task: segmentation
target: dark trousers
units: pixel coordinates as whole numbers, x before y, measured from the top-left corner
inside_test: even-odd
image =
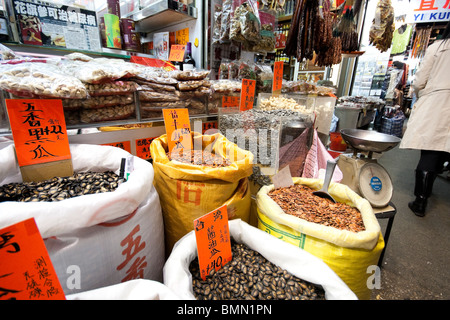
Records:
[[[450,161],[450,153],[442,151],[426,150],[421,150],[421,155],[416,169],[422,171],[429,172],[437,174],[441,173],[443,168],[446,161]]]

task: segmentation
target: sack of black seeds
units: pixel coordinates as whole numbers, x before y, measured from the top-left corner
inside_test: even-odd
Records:
[[[74,173],[105,172],[110,171],[119,175],[122,158],[131,157],[133,166],[127,181],[120,184],[115,190],[93,194],[86,194],[51,202],[46,201],[30,202],[6,201],[0,202],[0,228],[34,217],[43,238],[58,277],[66,295],[81,292],[140,278],[161,281],[164,262],[164,236],[162,214],[158,195],[153,185],[154,170],[151,164],[119,148],[105,146],[80,144],[70,146]],[[13,183],[22,183],[19,167],[16,161],[13,144],[0,150],[0,187]]]
[[[187,234],[176,243],[163,269],[164,279],[164,284],[179,295],[181,299],[191,300],[196,299],[242,299],[246,300],[255,299],[299,299],[320,298],[323,291],[323,297],[328,300],[355,300],[356,296],[348,287],[324,262],[305,251],[276,238],[248,224],[240,219],[229,221],[229,228],[232,241],[243,246],[247,253],[241,256],[257,256],[257,263],[250,263],[241,257],[236,255],[223,267],[213,275],[207,277],[205,281],[199,280],[199,276],[190,272],[195,269],[197,254],[197,245],[194,231]],[[233,274],[231,270],[221,275],[222,269],[226,270],[228,264],[238,272]],[[199,290],[194,290],[193,286],[197,286]],[[235,275],[239,278],[234,281]],[[216,279],[217,283],[210,280]],[[249,255],[247,251],[253,251]]]

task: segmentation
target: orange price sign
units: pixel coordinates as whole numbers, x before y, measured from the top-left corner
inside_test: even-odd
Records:
[[[245,111],[253,108],[255,92],[256,84],[256,80],[246,79],[242,79],[241,93],[240,100],[240,111]]]
[[[0,300],[65,300],[65,295],[51,261],[43,240],[36,225],[34,218],[31,218],[2,229],[0,231]]]
[[[178,109],[163,109],[163,114],[165,126],[168,142],[169,152],[176,151],[181,151],[192,150],[192,142],[190,124],[188,109],[184,108]]]
[[[62,101],[57,99],[5,99],[13,137],[19,166],[24,166],[71,159],[69,143],[67,134],[64,114],[63,110]]]
[[[236,96],[223,96],[222,99],[222,107],[227,108],[235,107],[239,107],[240,97]]]
[[[168,61],[183,61],[184,57],[185,49],[186,46],[184,45],[180,45],[176,44],[178,45],[172,45],[171,48]]]
[[[152,138],[148,138],[136,139],[135,144],[136,142],[136,155],[141,158],[144,159],[151,159],[150,146],[151,142],[156,138],[154,137]]]
[[[186,28],[176,31],[176,43],[179,44],[186,45],[189,40],[189,28]]]
[[[194,220],[194,230],[196,238],[200,273],[203,281],[212,269],[219,270],[224,265],[232,259],[231,245],[228,222],[227,205],[226,205],[214,210],[199,218]]]
[[[280,94],[281,92],[282,87],[283,71],[283,61],[276,61],[274,64],[274,71],[273,82],[272,93],[275,94]]]

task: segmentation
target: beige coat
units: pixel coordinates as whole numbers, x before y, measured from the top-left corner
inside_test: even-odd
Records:
[[[418,99],[414,105],[409,119],[407,123],[407,128],[401,141],[400,148],[405,148],[425,150],[433,150],[450,152],[450,38],[446,41],[437,41],[428,47],[425,55],[419,69],[416,73],[416,78],[412,85]]]

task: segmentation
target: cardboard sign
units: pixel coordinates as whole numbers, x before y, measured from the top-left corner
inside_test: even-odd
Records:
[[[253,108],[255,92],[256,84],[256,80],[244,79],[242,79],[241,93],[240,100],[240,111],[245,111]]]
[[[5,99],[6,103],[19,166],[23,166],[54,161],[71,159],[70,151],[63,109],[61,100],[53,99]]]
[[[135,144],[136,142],[136,156],[146,160],[147,159],[151,159],[150,146],[150,145],[152,142],[156,137],[151,137],[153,138],[148,138],[136,139]]]
[[[283,74],[283,70],[284,64],[283,66],[283,61],[276,61],[274,64],[274,70],[273,83],[272,92],[274,95],[278,95],[281,94],[282,84]]]
[[[292,177],[290,171],[289,165],[285,166],[285,167],[272,177],[272,180],[274,184],[275,189],[279,188],[288,187],[294,185]]]
[[[187,46],[183,45],[172,45],[171,48],[169,58],[168,60],[171,61],[180,61],[180,62],[184,60],[185,48]]]
[[[222,99],[222,107],[225,108],[239,107],[240,105],[240,97],[236,96],[223,96]]]
[[[163,109],[163,114],[168,143],[169,152],[176,151],[181,151],[192,150],[192,142],[189,116],[188,109],[184,108],[178,109]]]
[[[227,205],[225,205],[193,221],[197,245],[199,266],[202,279],[205,279],[212,269],[219,270],[224,265],[232,259],[231,244],[228,223]]]
[[[0,300],[65,300],[65,296],[56,274],[43,240],[36,225],[34,217],[0,230]]]

